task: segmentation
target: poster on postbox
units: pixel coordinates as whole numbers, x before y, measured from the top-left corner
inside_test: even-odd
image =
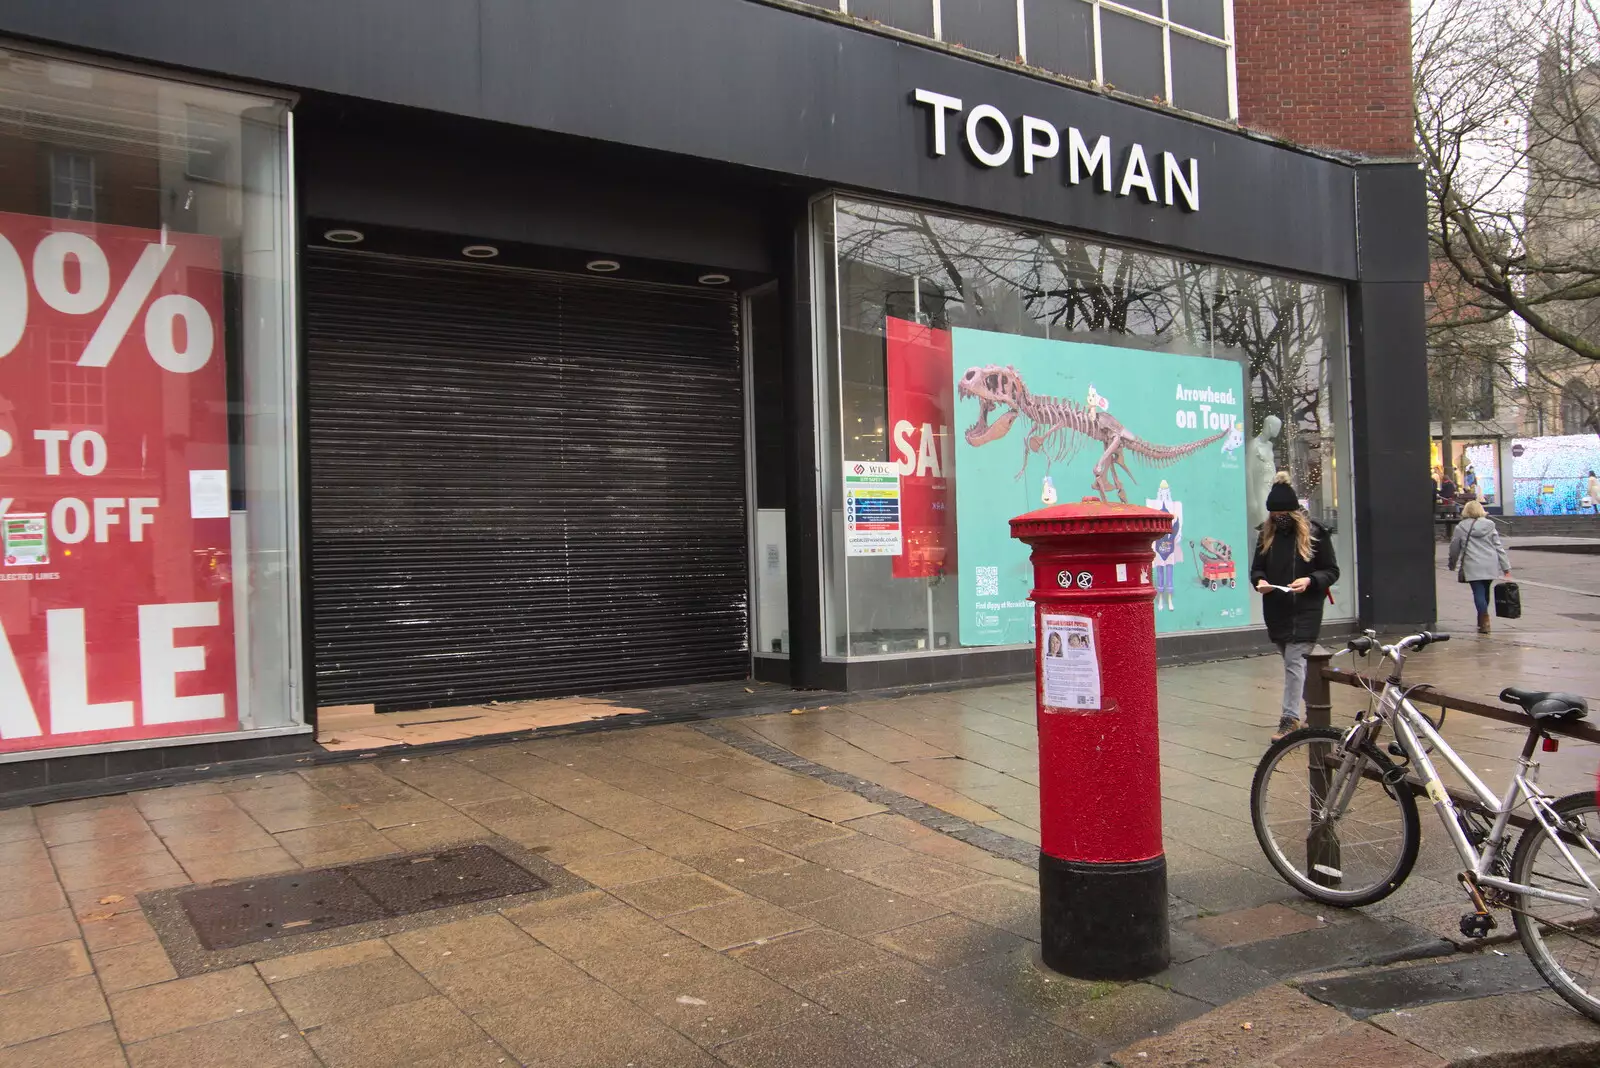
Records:
[[[954,456],[961,642],[965,647],[1033,642],[1032,576],[1028,547],[1010,536],[1008,519],[1041,507],[1044,478],[1050,477],[1063,502],[1090,497],[1157,508],[1174,515],[1174,532],[1152,544],[1157,633],[1240,627],[1249,624],[1248,566],[1251,550],[1244,479],[1244,387],[1242,366],[1233,360],[1113,347],[958,328],[952,331],[956,434]]]
[[[222,731],[237,727],[229,520],[225,488],[229,465],[221,245],[210,237],[0,213],[0,523],[5,547],[0,573],[0,753]]]

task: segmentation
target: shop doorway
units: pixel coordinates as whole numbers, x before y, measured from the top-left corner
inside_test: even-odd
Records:
[[[312,596],[318,705],[366,704],[393,711],[739,679],[749,673],[749,560],[739,303],[731,292],[312,249],[302,259],[310,423]]]

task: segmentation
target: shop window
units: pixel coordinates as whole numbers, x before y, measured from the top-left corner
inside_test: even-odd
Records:
[[[295,681],[299,660],[295,432],[287,109],[282,101],[7,49],[0,52],[0,114],[23,119],[0,126],[0,155],[40,178],[0,190],[0,485],[0,754],[48,753],[304,730]]]
[[[825,523],[825,650],[836,657],[904,655],[1027,643],[1033,634],[1027,550],[1009,538],[1008,519],[1052,500],[1070,501],[1089,495],[1166,508],[1179,518],[1157,628],[1163,635],[1256,626],[1259,600],[1248,591],[1247,568],[1273,474],[1287,469],[1313,517],[1330,530],[1336,552],[1348,562],[1354,541],[1340,511],[1350,498],[1342,294],[1335,286],[1108,245],[1083,238],[839,197],[819,203],[816,219]],[[1112,443],[1059,416],[1068,410],[1126,428],[1153,449],[1154,462],[1125,447],[1107,463]],[[1347,568],[1327,618],[1354,618],[1354,568]]]
[[[50,215],[55,218],[82,221],[95,221],[95,160],[87,155],[64,151],[53,151],[50,155],[51,191]]]

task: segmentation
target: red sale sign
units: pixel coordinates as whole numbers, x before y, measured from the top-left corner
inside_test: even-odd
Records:
[[[955,534],[953,511],[953,452],[950,427],[953,404],[952,341],[950,333],[891,317],[886,319],[887,403],[891,457],[898,465],[901,478],[901,506],[904,552],[893,559],[892,574],[898,578],[933,577],[949,572],[954,564]]]
[[[0,752],[232,730],[237,726],[229,489],[229,449],[220,242],[208,237],[0,213]]]

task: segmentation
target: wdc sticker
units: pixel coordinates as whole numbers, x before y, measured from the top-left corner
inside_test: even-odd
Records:
[[[1069,588],[1073,585],[1074,579],[1073,574],[1069,571],[1064,570],[1057,573],[1057,579],[1058,585],[1063,588]]]
[[[1093,576],[1088,570],[1078,572],[1076,579],[1076,584],[1081,589],[1088,589],[1092,587],[1093,583]]]

